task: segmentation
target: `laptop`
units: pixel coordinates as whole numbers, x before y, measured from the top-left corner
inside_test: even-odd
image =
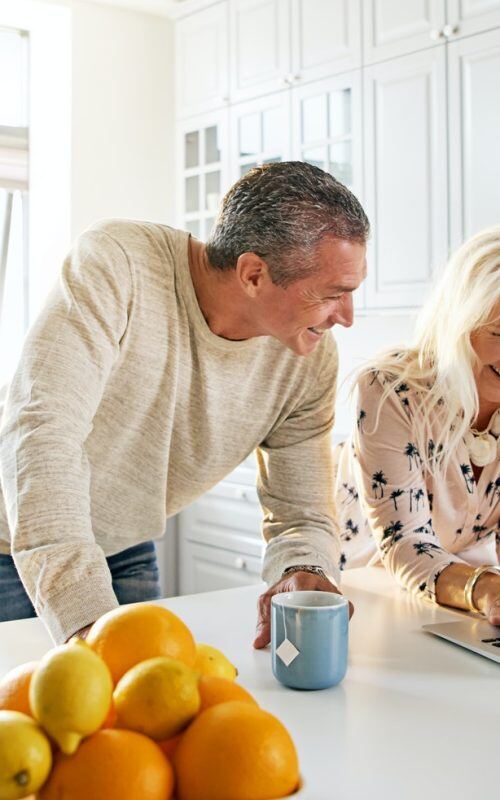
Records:
[[[470,620],[422,625],[422,629],[426,631],[470,650],[478,654],[500,663],[500,627],[492,626],[485,620]]]

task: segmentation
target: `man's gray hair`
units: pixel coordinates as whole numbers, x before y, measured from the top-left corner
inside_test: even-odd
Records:
[[[252,169],[233,185],[223,199],[219,213],[206,245],[207,257],[213,267],[222,270],[234,269],[241,254],[252,251],[266,262],[273,282],[283,288],[313,272],[317,265],[316,248],[326,236],[365,244],[369,234],[369,221],[359,201],[343,184],[319,168],[303,162],[290,161],[264,165]]]

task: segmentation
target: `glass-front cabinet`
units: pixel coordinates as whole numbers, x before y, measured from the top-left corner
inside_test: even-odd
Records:
[[[178,166],[181,173],[178,184],[181,188],[178,204],[178,217],[181,225],[199,239],[205,241],[213,226],[222,197],[229,187],[228,150],[227,139],[228,115],[226,111],[206,115],[184,122],[179,132],[178,152],[180,156]]]
[[[328,172],[345,185],[363,202],[361,123],[361,87],[359,71],[339,75],[292,90],[292,102],[293,158],[313,165]],[[364,284],[354,293],[354,302],[357,310],[365,305],[365,289]]]
[[[310,163],[328,172],[351,189],[356,195],[361,196],[362,191],[361,168],[361,143],[359,134],[361,122],[360,103],[360,73],[354,72],[317,82],[293,91],[293,106],[294,158]]]
[[[290,91],[286,90],[250,102],[239,104],[231,109],[230,136],[231,160],[231,177],[234,182],[255,166],[289,159],[291,155],[290,110]]]

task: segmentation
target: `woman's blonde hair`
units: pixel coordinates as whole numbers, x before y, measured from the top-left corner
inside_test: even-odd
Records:
[[[495,307],[500,301],[500,225],[482,231],[463,244],[450,258],[430,297],[419,314],[412,343],[396,352],[393,348],[380,354],[363,367],[358,374],[356,383],[364,376],[375,371],[384,372],[384,390],[379,407],[375,427],[378,423],[381,406],[390,392],[403,383],[415,391],[416,411],[420,413],[423,422],[417,444],[422,461],[432,473],[435,468],[445,470],[450,457],[461,439],[478,414],[479,404],[474,372],[477,360],[471,341],[471,334],[492,322],[490,318]],[[428,442],[433,439],[434,448],[428,453]]]

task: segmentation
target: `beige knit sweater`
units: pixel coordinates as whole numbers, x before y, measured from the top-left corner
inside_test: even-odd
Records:
[[[287,565],[314,562],[338,578],[339,539],[333,519],[330,432],[333,420],[337,356],[332,336],[325,336],[310,357],[298,357],[270,336],[230,342],[211,333],[198,306],[188,264],[188,234],[162,225],[117,220],[100,223],[81,236],[63,265],[61,276],[27,338],[19,365],[6,394],[0,431],[0,552],[11,552],[30,598],[57,643],[117,605],[105,557],[141,542],[162,538],[167,520],[233,470],[254,448],[260,447],[259,493],[264,512],[263,534],[268,543],[262,577],[272,584]]]

